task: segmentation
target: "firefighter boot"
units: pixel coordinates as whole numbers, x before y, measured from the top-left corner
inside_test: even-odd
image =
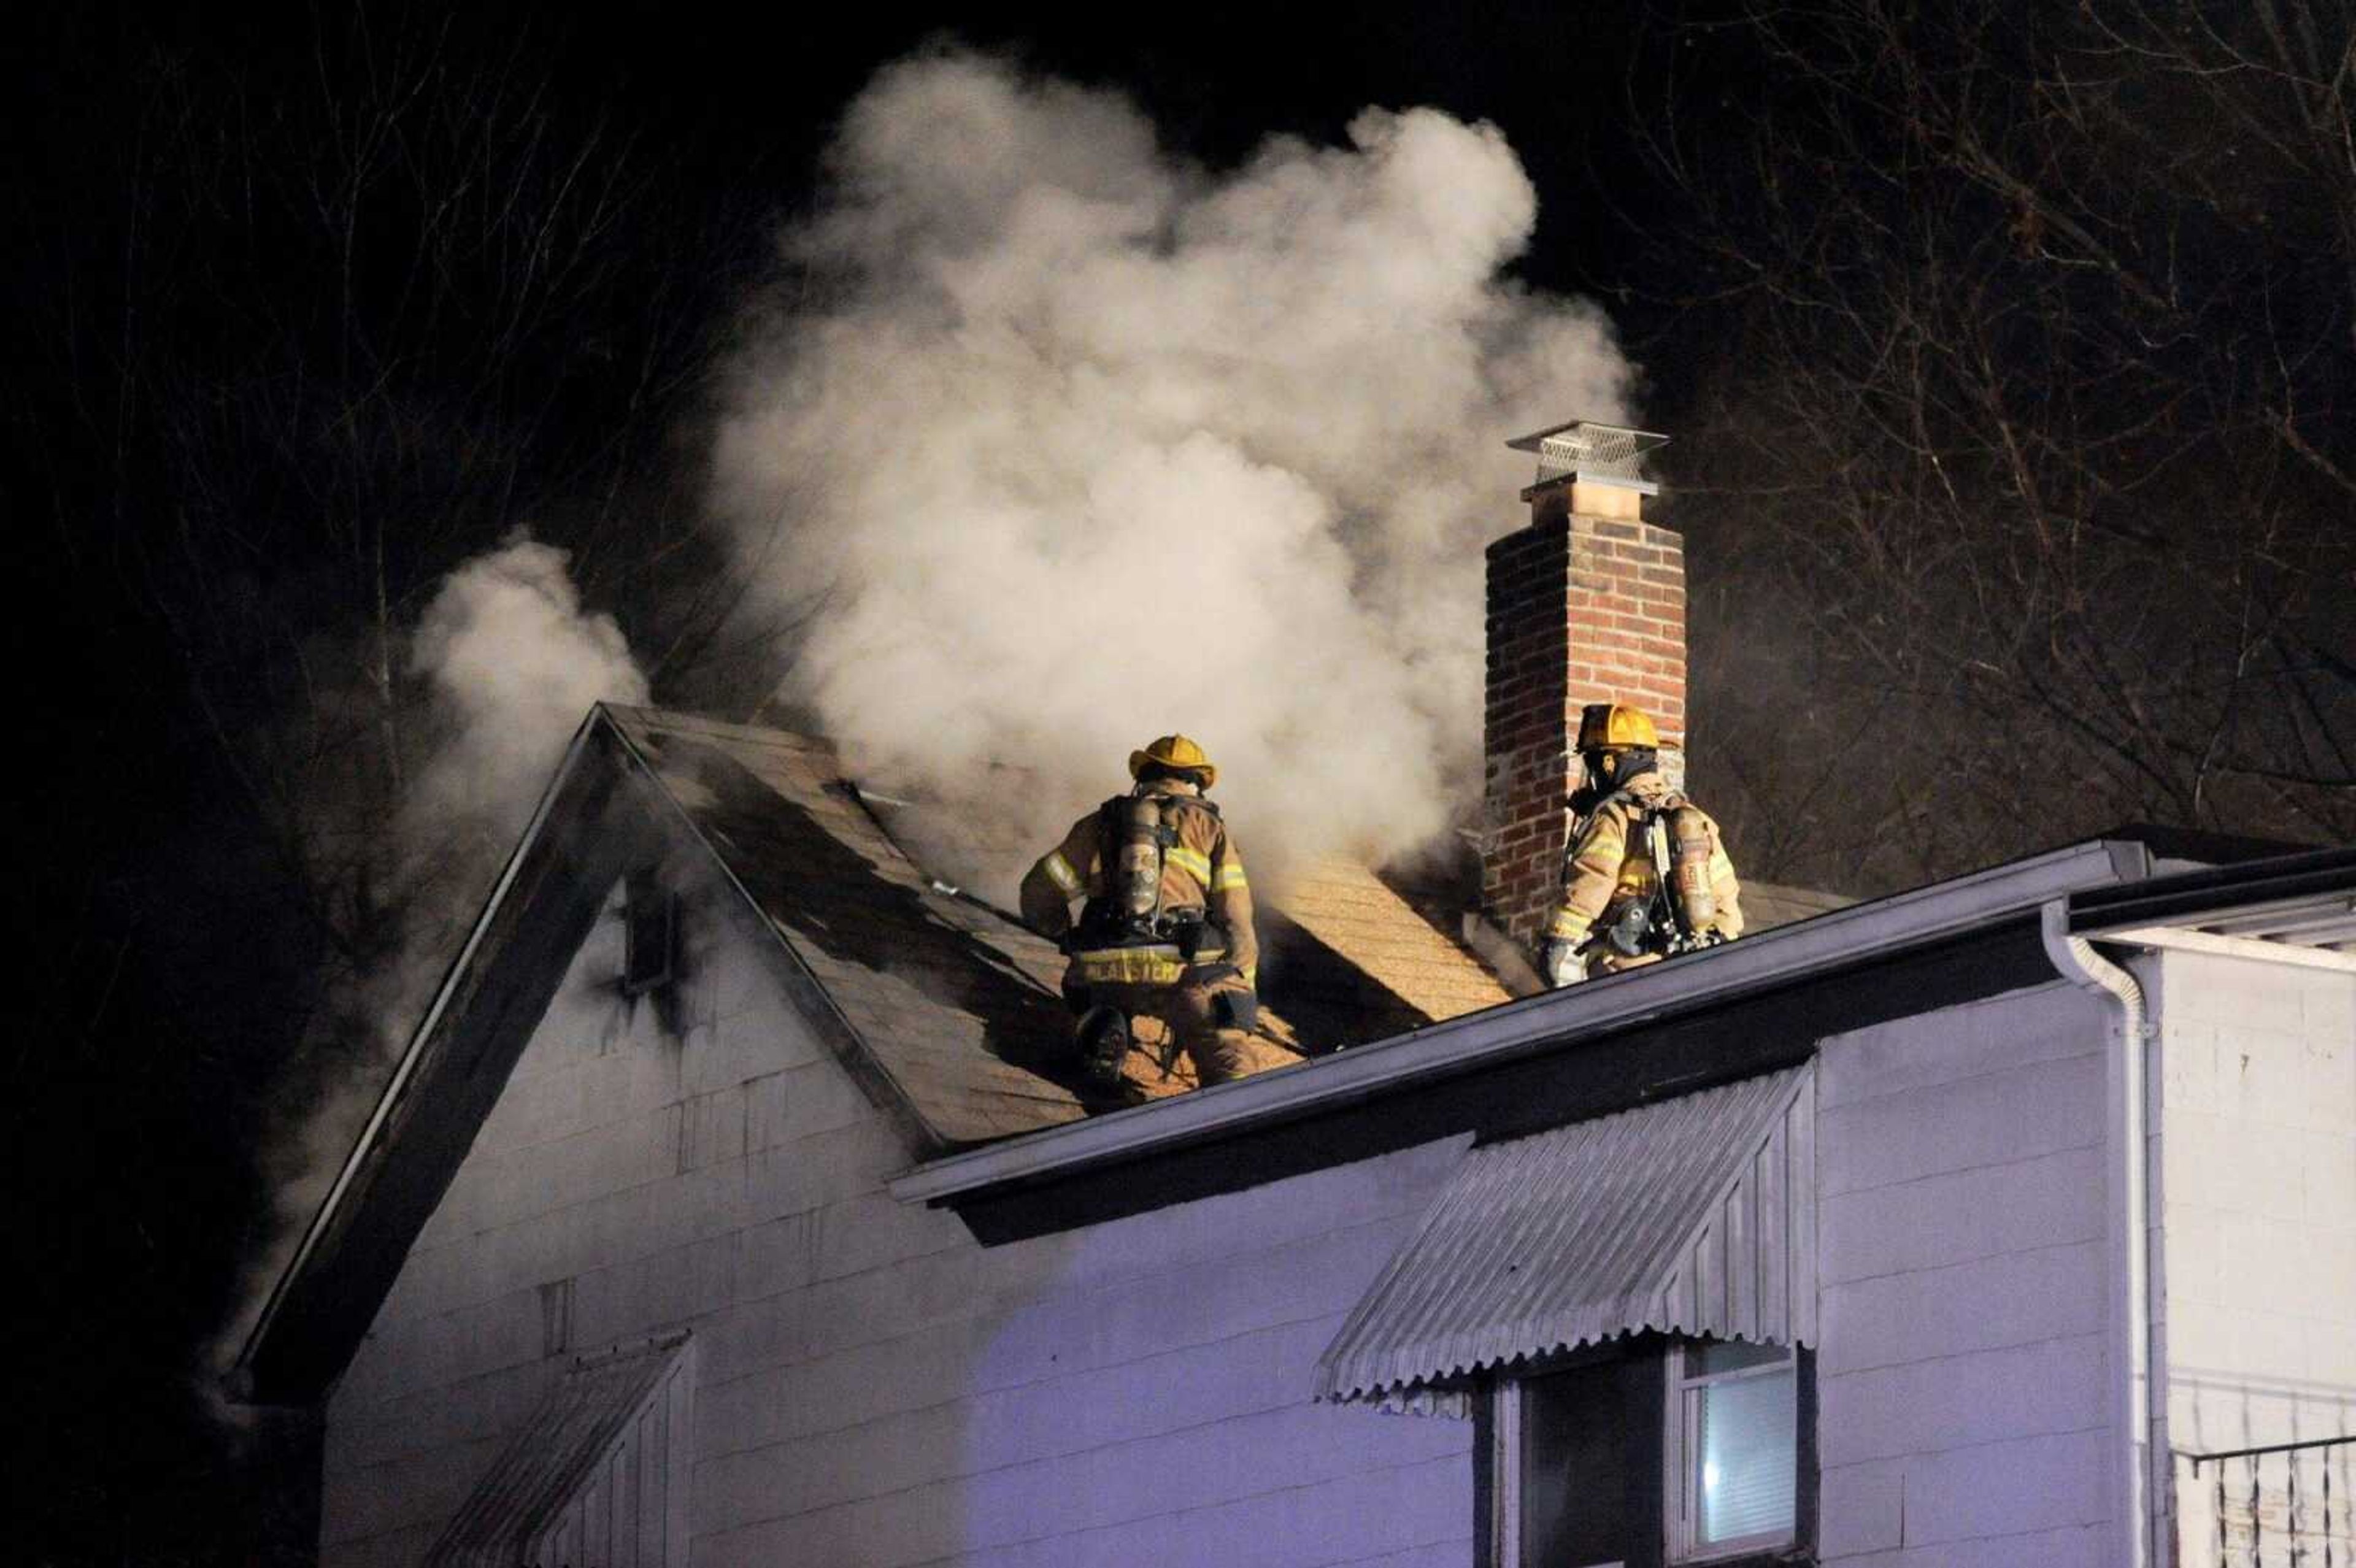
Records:
[[[1089,1008],[1077,1022],[1076,1034],[1083,1077],[1090,1085],[1106,1090],[1116,1088],[1121,1083],[1124,1063],[1130,1046],[1130,1024],[1125,1011],[1118,1007],[1099,1004]]]
[[[1188,1054],[1195,1069],[1199,1086],[1205,1088],[1245,1075],[1248,1070],[1246,1042],[1249,1037],[1241,1030],[1219,1029],[1206,1037],[1187,1041]]]
[[[1247,1041],[1257,1020],[1257,999],[1253,987],[1233,965],[1219,964],[1194,972],[1173,995],[1168,1017],[1196,1072],[1198,1084],[1205,1088],[1246,1074],[1250,1069]]]

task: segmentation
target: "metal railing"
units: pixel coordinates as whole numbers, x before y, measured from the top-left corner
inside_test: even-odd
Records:
[[[2356,1509],[2351,1509],[2351,1485],[2356,1485],[2356,1433],[2330,1437],[2209,1453],[2179,1452],[2178,1495],[2178,1562],[2190,1568],[2356,1568]]]

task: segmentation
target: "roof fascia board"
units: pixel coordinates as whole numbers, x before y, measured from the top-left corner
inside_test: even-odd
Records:
[[[1929,944],[2085,889],[2107,886],[2143,874],[2148,860],[2137,844],[2096,840],[1831,913],[1628,974],[1513,1002],[1291,1068],[1055,1128],[918,1166],[887,1184],[895,1200],[935,1204],[1010,1182],[1033,1181],[1298,1117],[1479,1069],[1570,1039],[1696,1011],[1902,948]]]
[[[952,1147],[925,1120],[915,1100],[882,1061],[864,1045],[855,1027],[843,1016],[833,998],[734,870],[728,859],[662,781],[659,771],[638,747],[625,723],[600,706],[595,711],[610,727],[623,753],[646,779],[658,799],[693,842],[704,848],[722,876],[785,960],[787,987],[805,1018],[872,1103],[890,1119],[915,1158],[943,1153]]]
[[[2022,912],[1946,939],[1831,970],[1808,981],[1761,989],[1717,1006],[1549,1041],[1414,1087],[1313,1109],[1291,1119],[1263,1122],[1226,1136],[1161,1147],[1134,1157],[986,1188],[944,1200],[985,1246],[1075,1230],[1469,1134],[1478,1145],[1518,1137],[1805,1062],[1826,1037],[2002,995],[2061,986],[2040,940],[2035,912]]]
[[[472,965],[559,799],[577,773],[601,717],[594,707],[574,734],[467,936],[444,974],[430,1007],[412,1033],[391,1079],[287,1264],[282,1270],[238,1357],[237,1367],[248,1369],[276,1320],[293,1286],[335,1226],[360,1173],[370,1165],[372,1153],[407,1089],[467,969]]]
[[[2218,934],[2193,929],[2159,926],[2109,930],[2085,933],[2088,940],[2197,954],[2356,975],[2356,954],[2246,937]]]

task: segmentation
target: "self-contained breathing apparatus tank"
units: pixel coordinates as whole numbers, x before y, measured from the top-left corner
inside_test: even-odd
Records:
[[[1708,819],[1697,809],[1682,803],[1643,817],[1644,853],[1628,853],[1623,859],[1617,889],[1599,935],[1621,956],[1673,955],[1723,941],[1716,924],[1718,910],[1710,872],[1712,846]]]
[[[1116,857],[1115,905],[1121,922],[1138,934],[1151,934],[1161,907],[1163,854],[1172,835],[1164,824],[1160,796],[1141,793],[1123,803]]]
[[[1073,963],[1066,997],[1081,1015],[1077,1031],[1084,1074],[1098,1087],[1116,1088],[1132,1040],[1129,1018],[1117,994],[1098,987],[1175,985],[1195,965],[1215,963],[1224,957],[1225,944],[1216,930],[1205,925],[1201,908],[1165,909],[1163,875],[1168,852],[1179,840],[1180,816],[1190,806],[1216,815],[1209,802],[1143,792],[1106,802],[1099,814],[1110,877],[1101,903],[1092,903],[1065,947]],[[1162,1071],[1168,1076],[1176,1041],[1165,1039]]]
[[[1707,819],[1697,808],[1682,804],[1666,813],[1673,870],[1668,881],[1681,927],[1690,936],[1707,930],[1714,930],[1718,909],[1711,879],[1711,837]]]

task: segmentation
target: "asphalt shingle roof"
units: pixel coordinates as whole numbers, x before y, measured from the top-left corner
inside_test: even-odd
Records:
[[[779,730],[737,725],[670,710],[607,706],[612,721],[814,980],[872,1060],[942,1142],[955,1147],[995,1140],[1076,1119],[1095,1108],[1070,1070],[1068,1014],[1059,997],[1062,955],[1005,912],[959,892],[921,862],[953,858],[959,824],[952,815],[908,801],[862,795],[830,742]],[[1280,1067],[1510,1000],[1508,989],[1442,920],[1373,869],[1330,858],[1297,869],[1262,906],[1262,1030],[1250,1045],[1253,1071]],[[1150,1019],[1129,1062],[1126,1100],[1179,1093],[1194,1085],[1185,1062],[1162,1075]],[[1764,885],[1745,890],[1754,929],[1821,912],[1843,901]]]
[[[832,746],[799,736],[648,709],[607,708],[618,729],[848,1024],[870,1055],[943,1141],[963,1145],[1023,1133],[1084,1115],[1082,1100],[1055,1075],[1051,1054],[1068,1034],[1067,1015],[1055,991],[1062,961],[1052,945],[1009,922],[937,889],[897,848],[846,782]]]
[[[652,709],[607,706],[616,726],[813,978],[872,1057],[937,1136],[953,1146],[991,1140],[1071,1120],[1091,1109],[1068,1071],[1069,1017],[1059,997],[1060,954],[1010,917],[937,881],[908,851],[927,842],[923,813],[864,799],[826,741]],[[1254,1070],[1264,1070],[1509,999],[1505,990],[1469,951],[1368,869],[1323,861],[1293,880],[1269,916],[1262,1038],[1252,1041]],[[1130,1095],[1159,1096],[1193,1086],[1183,1061],[1167,1080],[1143,1049],[1130,1060]]]

